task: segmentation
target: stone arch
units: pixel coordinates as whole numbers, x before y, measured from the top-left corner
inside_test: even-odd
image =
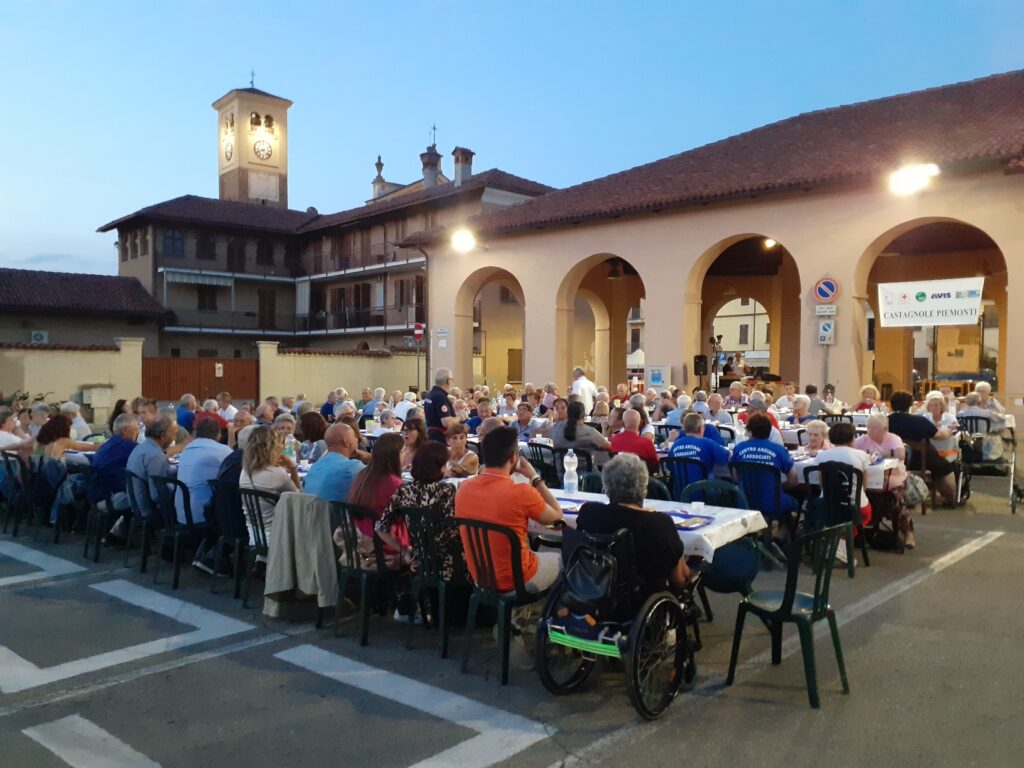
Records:
[[[486,266],[479,268],[468,275],[459,288],[455,298],[454,321],[450,339],[445,339],[445,343],[453,345],[455,361],[455,377],[460,384],[472,385],[474,376],[474,304],[479,294],[489,285],[497,284],[509,289],[518,304],[520,312],[518,334],[521,349],[525,348],[525,331],[523,324],[526,308],[525,293],[518,279],[509,270],[496,266]],[[482,350],[486,359],[488,355],[487,350]],[[440,343],[442,337],[438,337],[435,343]]]
[[[688,271],[685,290],[684,343],[684,363],[688,365],[695,355],[709,354],[707,340],[713,320],[718,310],[731,299],[747,297],[755,299],[768,311],[770,326],[771,371],[786,379],[798,379],[800,364],[799,341],[801,331],[801,303],[802,283],[799,266],[793,254],[789,252],[784,241],[768,232],[744,232],[723,237],[702,252]],[[746,241],[763,241],[769,238],[775,240],[782,258],[771,281],[751,276],[708,276],[714,264],[735,246],[741,248]],[[727,296],[719,292],[726,283],[735,285],[735,293]]]
[[[572,368],[582,362],[573,359],[576,301],[578,297],[586,302],[594,316],[594,381],[610,387],[624,375],[627,344],[625,328],[629,312],[646,294],[643,279],[639,271],[628,259],[611,252],[599,252],[577,261],[563,276],[556,293],[556,369],[558,377],[567,377]],[[617,258],[628,275],[619,286],[598,272],[604,264]]]
[[[997,377],[1001,387],[1006,380],[1008,339],[1007,284],[1009,267],[1004,250],[985,228],[956,217],[942,216],[922,216],[900,222],[876,237],[866,246],[858,259],[854,274],[854,290],[857,332],[864,340],[865,360],[861,377],[887,389],[913,388],[914,345],[912,328],[883,328],[875,322],[873,353],[867,350],[868,323],[867,307],[878,317],[877,292],[873,287],[879,282],[938,279],[981,275],[985,277],[983,300],[995,305],[998,312]],[[888,265],[879,261],[890,248],[896,248],[900,259]],[[933,353],[928,363],[929,372],[933,374],[932,362],[941,362],[941,356]],[[963,370],[972,371],[977,368],[977,361],[966,361]],[[942,241],[930,251],[928,242]],[[914,248],[915,232],[922,243]],[[944,239],[928,233],[944,232]],[[980,341],[984,350],[984,333],[982,329]]]

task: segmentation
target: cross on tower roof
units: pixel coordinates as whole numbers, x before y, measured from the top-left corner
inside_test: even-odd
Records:
[[[432,145],[436,145],[436,137],[437,127],[434,123],[431,127],[431,141]]]

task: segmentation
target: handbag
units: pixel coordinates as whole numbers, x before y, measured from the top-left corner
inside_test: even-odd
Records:
[[[924,502],[930,493],[924,480],[918,475],[911,474],[907,476],[903,497],[905,504],[909,506],[915,506]]]

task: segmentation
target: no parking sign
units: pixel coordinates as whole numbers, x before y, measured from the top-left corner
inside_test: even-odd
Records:
[[[814,297],[819,302],[826,303],[830,303],[834,301],[838,298],[840,291],[840,287],[838,282],[835,278],[825,277],[818,280],[814,287]]]
[[[818,345],[835,345],[835,324],[836,322],[834,318],[819,321]]]

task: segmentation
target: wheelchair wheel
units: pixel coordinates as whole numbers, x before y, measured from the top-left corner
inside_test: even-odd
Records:
[[[596,663],[596,658],[585,656],[583,652],[551,641],[548,636],[546,620],[550,618],[557,605],[561,590],[560,585],[551,591],[546,604],[542,620],[538,623],[536,638],[536,661],[538,673],[542,683],[547,690],[557,695],[564,695],[572,693],[577,690],[586,682]]]
[[[636,710],[644,719],[653,720],[663,715],[679,690],[686,672],[688,653],[686,618],[677,598],[668,592],[660,592],[648,598],[633,624],[630,634],[630,646],[625,660],[627,691]]]

